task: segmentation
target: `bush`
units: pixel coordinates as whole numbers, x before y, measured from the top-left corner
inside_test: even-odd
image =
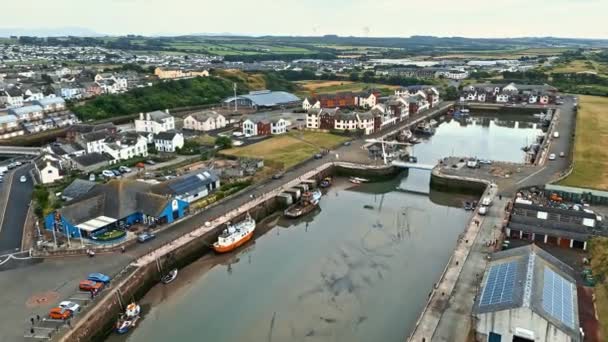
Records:
[[[220,149],[227,149],[232,147],[232,141],[230,137],[222,136],[220,136],[216,138],[215,143],[219,148]]]

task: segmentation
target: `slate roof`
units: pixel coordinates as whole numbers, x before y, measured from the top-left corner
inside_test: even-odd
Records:
[[[158,217],[170,202],[172,198],[152,193],[150,184],[138,181],[128,180],[113,180],[105,184],[95,185],[90,191],[76,199],[68,202],[66,206],[57,210],[61,215],[69,220],[71,223],[76,225],[100,216],[105,216],[117,219],[122,219],[134,213],[141,213],[155,217]]]
[[[187,193],[192,194],[197,192],[201,189],[212,183],[214,183],[219,179],[217,175],[214,171],[206,169],[184,175],[166,182],[156,185],[152,189],[153,192],[160,195],[183,196]]]
[[[76,199],[88,193],[97,183],[86,180],[80,179],[76,179],[62,191],[62,196],[71,199]]]
[[[579,330],[578,301],[576,289],[576,282],[572,275],[575,271],[570,267],[536,245],[530,245],[494,253],[482,280],[481,291],[474,304],[473,309],[473,314],[481,314],[524,307],[529,308],[565,333],[572,337],[574,341],[580,341]],[[569,284],[574,286],[574,291],[568,294],[573,297],[568,299],[572,300],[574,327],[568,326],[543,308],[543,295],[546,270],[550,270],[566,280]],[[493,266],[510,263],[515,266],[514,280],[512,278],[512,299],[498,304],[491,304],[481,305],[484,291],[488,285],[489,271]]]
[[[15,122],[18,120],[16,116],[11,114],[7,114],[9,115],[1,115],[0,118],[0,124],[10,123]]]
[[[172,141],[177,134],[179,134],[178,132],[172,131],[174,132],[168,131],[166,132],[159,132],[159,133],[154,135],[153,138],[155,140],[167,140]]]
[[[190,114],[194,119],[200,122],[204,122],[211,118],[215,119],[222,115],[214,111],[205,111],[201,112],[197,112]]]
[[[87,133],[82,134],[82,139],[88,142],[90,142],[102,140],[106,139],[110,134],[110,132],[104,129],[105,130],[94,131]]]
[[[65,104],[65,100],[63,98],[59,97],[54,97],[56,98],[44,98],[40,100],[34,101],[35,104],[42,106],[54,105],[59,104]]]
[[[97,153],[91,153],[76,157],[75,156],[72,160],[78,164],[82,166],[86,167],[106,162],[113,160],[113,158],[112,157],[105,154]]]
[[[31,113],[38,112],[42,112],[43,110],[42,106],[36,105],[29,105],[31,106],[27,106],[16,108],[11,109],[8,111],[12,114],[20,116],[21,115],[27,115]]]
[[[170,118],[173,117],[169,114],[163,111],[160,111],[156,110],[158,111],[149,112],[148,114],[150,115],[150,119],[157,122],[162,123],[164,119]]]

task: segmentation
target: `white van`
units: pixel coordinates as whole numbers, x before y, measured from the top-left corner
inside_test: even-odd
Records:
[[[560,135],[559,132],[557,132],[557,131],[553,133],[553,138],[559,138]]]
[[[492,203],[492,198],[490,197],[484,197],[481,202],[482,205],[487,207],[488,205],[489,207]]]
[[[478,211],[479,215],[485,216],[487,214],[488,208],[487,206],[484,205],[480,206],[480,207]]]

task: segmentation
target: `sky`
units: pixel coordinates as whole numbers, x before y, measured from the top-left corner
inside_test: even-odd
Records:
[[[478,0],[282,0],[41,0],[7,1],[2,6],[3,17],[0,23],[0,29],[32,30],[74,27],[88,29],[101,34],[119,35],[130,34],[153,35],[170,35],[212,33],[226,33],[252,35],[289,35],[312,36],[331,34],[346,36],[403,37],[415,35],[478,37],[508,37],[541,36],[584,38],[608,38],[608,0],[510,0],[500,1]]]

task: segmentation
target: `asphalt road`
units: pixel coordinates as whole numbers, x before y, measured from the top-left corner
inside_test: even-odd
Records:
[[[22,240],[23,229],[34,186],[29,171],[33,168],[33,164],[27,164],[13,171],[14,175],[12,180],[12,184],[2,184],[3,187],[11,186],[5,212],[0,214],[3,216],[0,234],[0,253],[11,250],[20,249]],[[20,183],[20,177],[25,175],[28,182]]]

